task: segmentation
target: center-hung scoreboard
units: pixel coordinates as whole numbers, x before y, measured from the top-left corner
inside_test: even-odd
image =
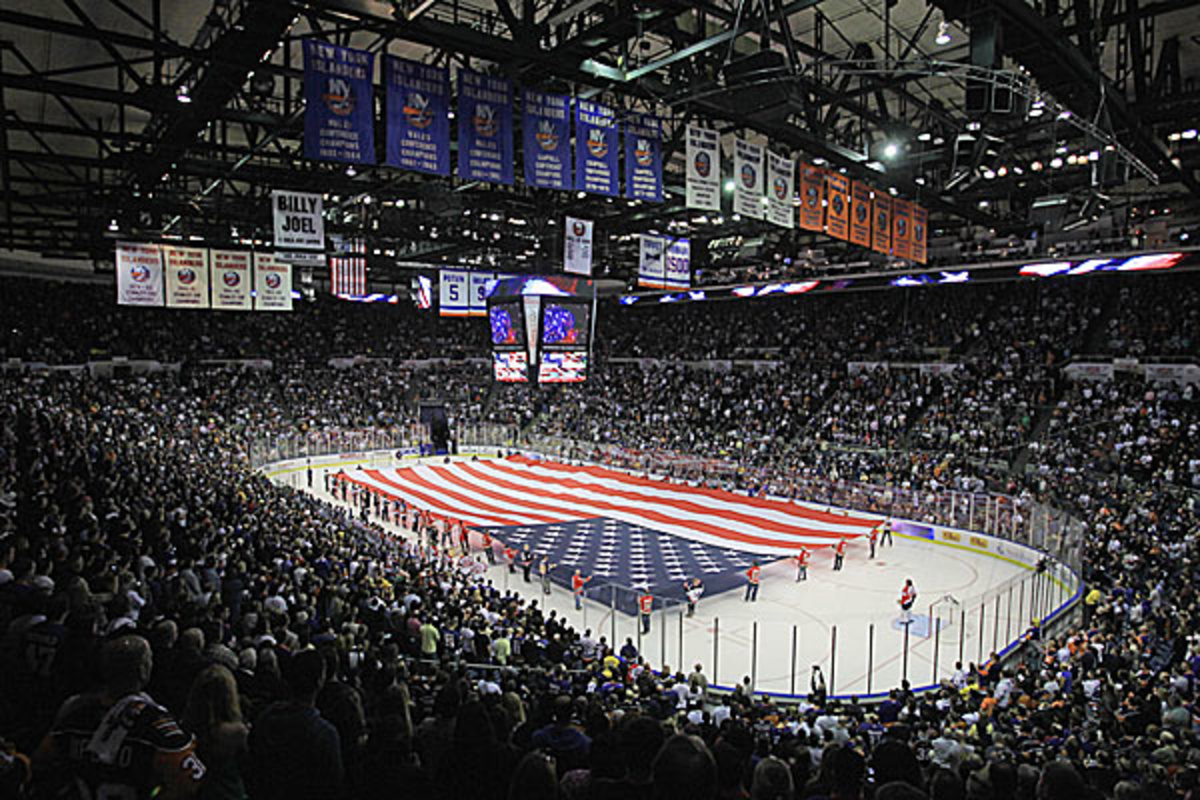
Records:
[[[496,281],[489,289],[487,304],[493,359],[493,377],[497,382],[518,383],[579,383],[586,380],[590,362],[595,316],[595,288],[592,280],[555,276],[523,276]]]

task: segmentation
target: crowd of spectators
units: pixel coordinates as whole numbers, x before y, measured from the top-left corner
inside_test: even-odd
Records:
[[[381,363],[334,371],[319,364],[258,371],[185,366],[180,372],[109,380],[72,373],[0,372],[0,790],[11,795],[137,797],[751,798],[1193,799],[1200,795],[1200,744],[1195,713],[1200,667],[1197,602],[1200,462],[1200,408],[1190,388],[1150,386],[1138,379],[1061,387],[1058,369],[1097,330],[1112,331],[1094,298],[989,288],[956,307],[941,298],[918,310],[850,301],[828,318],[850,344],[802,311],[810,349],[768,315],[763,332],[733,311],[713,310],[714,322],[742,330],[687,357],[781,348],[775,370],[708,370],[670,364],[602,367],[589,385],[548,392],[489,386],[486,363],[393,369]],[[712,692],[701,665],[648,664],[633,648],[574,628],[532,597],[497,589],[475,555],[430,545],[430,520],[372,498],[279,486],[245,467],[252,442],[265,435],[406,428],[419,401],[445,400],[456,413],[600,445],[681,453],[738,463],[730,486],[805,493],[808,479],[865,480],[898,488],[981,490],[998,485],[1067,507],[1086,524],[1082,621],[1059,636],[1034,638],[1016,660],[964,665],[936,691],[915,694],[902,685],[878,706],[830,696],[818,681],[799,704],[781,704],[744,686],[729,694]],[[181,330],[157,317],[119,323],[119,311],[73,309],[70,328],[20,286],[4,355],[62,363],[114,342],[113,329],[191,357],[256,352],[246,328],[208,319],[201,349],[175,343]],[[325,323],[305,315],[260,323],[292,364],[340,349],[351,329],[322,341]],[[899,361],[913,354],[906,342],[972,363],[948,377],[911,370],[849,370],[846,361]],[[1020,446],[1041,406],[1054,410],[1030,451],[1027,473],[998,471],[973,456]],[[377,341],[375,353],[441,356],[438,338],[394,344],[394,330]],[[645,339],[613,337],[614,352],[666,355],[652,325]],[[1134,316],[1121,334],[1152,349],[1162,323]]]

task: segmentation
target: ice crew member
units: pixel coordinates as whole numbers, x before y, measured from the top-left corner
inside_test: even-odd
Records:
[[[747,577],[746,592],[744,601],[756,601],[759,588],[761,568],[756,560],[745,574]]]
[[[836,571],[840,571],[843,567],[846,549],[846,540],[843,536],[838,542],[835,549],[835,557],[833,569]]]
[[[810,557],[810,551],[803,546],[794,557],[797,570],[796,577],[796,582],[805,581],[807,578],[807,570]]]
[[[585,584],[593,578],[590,575],[585,577],[581,575],[581,571],[577,567],[574,571],[572,578],[572,587],[576,611],[582,609],[582,598]]]

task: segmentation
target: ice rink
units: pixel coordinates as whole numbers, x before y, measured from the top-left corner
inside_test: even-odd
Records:
[[[791,560],[764,561],[758,601],[746,602],[741,588],[702,598],[694,617],[687,618],[683,608],[667,608],[652,615],[650,633],[641,636],[638,618],[610,609],[603,586],[577,612],[570,592],[556,584],[547,597],[538,583],[527,583],[500,563],[487,573],[498,588],[515,590],[564,616],[578,628],[621,644],[629,637],[653,666],[688,671],[700,663],[713,683],[729,686],[750,677],[756,690],[784,694],[808,694],[813,665],[819,665],[831,692],[843,695],[887,692],[906,678],[917,688],[953,674],[956,661],[978,662],[1020,636],[1029,623],[1066,599],[1066,587],[1016,561],[947,544],[897,535],[893,546],[882,546],[873,560],[866,539],[851,542],[843,569],[834,572],[832,548],[814,551],[807,581],[798,582]],[[899,621],[898,595],[908,577],[919,591],[913,618],[907,629]],[[307,481],[302,467],[267,472],[276,480],[305,490]],[[322,470],[314,467],[313,492],[327,501]]]

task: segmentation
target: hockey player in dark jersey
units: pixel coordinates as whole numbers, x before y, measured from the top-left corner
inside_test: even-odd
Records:
[[[33,757],[35,781],[49,796],[65,789],[66,796],[123,800],[170,800],[193,797],[200,788],[206,770],[196,754],[194,737],[184,731],[166,709],[158,705],[144,690],[152,669],[152,654],[148,642],[140,636],[126,635],[105,644],[101,653],[104,686],[99,692],[72,696],[61,706],[52,727]]]

